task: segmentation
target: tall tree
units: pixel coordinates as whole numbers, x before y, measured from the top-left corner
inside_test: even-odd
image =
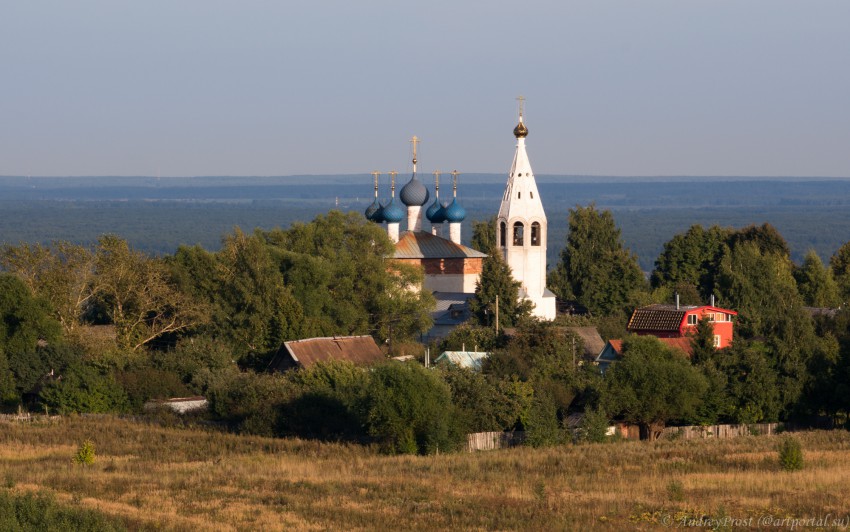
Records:
[[[676,235],[664,245],[664,249],[657,259],[651,279],[653,287],[672,286],[683,294],[687,292],[686,287],[692,287],[696,289],[703,301],[709,298],[713,291],[716,276],[726,243],[732,231],[715,225],[706,230],[699,224],[691,226],[685,233]],[[686,304],[697,303],[685,300]]]
[[[624,248],[620,232],[610,211],[598,211],[593,204],[586,207],[578,207],[570,210],[568,243],[561,253],[562,274],[554,277],[568,286],[555,287],[556,293],[570,293],[593,313],[603,315],[629,311],[637,292],[645,289],[646,284],[635,255]]]
[[[262,234],[288,286],[302,306],[307,324],[313,334],[371,334],[380,339],[412,338],[431,327],[430,311],[434,304],[431,293],[409,288],[422,286],[423,274],[420,269],[387,260],[395,250],[393,244],[378,225],[364,221],[362,216],[331,211],[306,224],[294,224],[288,231],[277,230]]]
[[[834,278],[838,285],[840,298],[842,304],[846,304],[850,299],[850,241],[840,247],[830,259],[830,265]]]
[[[81,322],[81,318],[98,290],[95,274],[95,253],[89,248],[60,241],[48,247],[40,244],[23,244],[16,246],[5,246],[0,253],[0,261],[6,270],[16,274],[23,280],[34,294],[47,300],[51,305],[66,334],[73,334]]]
[[[519,300],[520,283],[513,278],[510,268],[504,260],[500,252],[489,254],[483,261],[482,272],[476,283],[475,297],[470,300],[470,308],[480,324],[486,326],[495,325],[496,303],[498,296],[498,319],[500,328],[511,327],[530,314],[533,304],[527,300]]]
[[[472,232],[471,247],[483,253],[489,254],[493,254],[497,245],[496,239],[497,237],[496,225],[497,221],[495,216],[485,220],[473,221],[472,226]]]
[[[811,317],[805,310],[792,273],[793,266],[787,257],[770,251],[764,252],[754,241],[736,245],[722,261],[718,285],[718,291],[725,305],[738,310],[739,314],[736,326],[736,334],[745,338],[762,338],[768,346],[771,354],[771,363],[778,372],[778,380],[782,404],[787,412],[798,399],[808,377],[806,367],[818,343]]]
[[[105,235],[99,239],[96,256],[96,271],[98,286],[97,296],[100,304],[115,327],[119,343],[122,347],[137,350],[164,335],[186,331],[205,320],[205,314],[193,298],[178,289],[171,277],[169,269],[162,260],[150,258],[138,251],[131,249],[126,241],[111,235]]]
[[[801,266],[793,271],[800,294],[807,306],[835,308],[839,306],[841,301],[839,294],[838,287],[831,270],[824,266],[820,258],[814,250],[810,250],[806,255]]]
[[[607,389],[606,399],[607,411],[622,415],[626,420],[640,425],[643,439],[655,440],[668,421],[688,419],[694,415],[707,388],[705,377],[681,354],[674,352],[652,336],[639,337],[631,337],[625,340],[622,359],[613,364],[606,373]]]

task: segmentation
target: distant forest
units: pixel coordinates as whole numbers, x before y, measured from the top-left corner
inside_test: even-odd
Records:
[[[180,244],[200,244],[211,251],[219,248],[221,236],[237,225],[248,232],[257,227],[269,229],[312,220],[318,214],[333,209],[363,211],[372,199],[372,183],[369,175],[343,176],[296,176],[279,178],[245,177],[148,178],[46,178],[0,177],[0,243],[65,241],[92,243],[103,233],[114,233],[128,240],[135,248],[154,254],[173,253]],[[730,180],[726,178],[690,177],[679,180],[539,176],[538,184],[549,221],[549,262],[553,265],[565,241],[569,208],[594,202],[601,209],[611,209],[621,229],[625,244],[638,256],[642,270],[650,271],[665,242],[694,224],[740,227],[767,222],[773,224],[787,240],[797,263],[812,248],[826,261],[850,236],[850,180]],[[504,175],[477,174],[461,178],[457,195],[469,214],[463,232],[466,241],[471,237],[471,221],[486,219],[496,214],[504,187]],[[389,197],[388,184],[381,182],[381,199]],[[443,199],[450,197],[451,189],[443,182]],[[432,179],[427,175],[421,178],[427,183]],[[402,186],[407,177],[398,178]]]

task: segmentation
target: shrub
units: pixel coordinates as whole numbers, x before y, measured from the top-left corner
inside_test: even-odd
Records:
[[[788,436],[782,440],[778,447],[779,461],[783,470],[788,471],[794,471],[803,469],[803,455],[801,443],[796,437]]]
[[[598,408],[594,409],[587,409],[577,430],[576,436],[576,440],[580,442],[593,442],[597,443],[606,441],[609,424],[609,419],[603,410]]]
[[[61,376],[48,384],[41,390],[40,395],[41,402],[52,410],[63,414],[74,413],[101,413],[126,411],[129,405],[126,393],[109,372],[101,368],[81,363],[69,365]]]
[[[27,494],[20,495],[7,492],[0,492],[0,530],[73,530],[77,532],[105,532],[127,530],[127,528],[120,520],[89,509],[64,507],[58,504],[52,496]]]
[[[91,465],[95,462],[96,457],[94,443],[90,440],[85,440],[80,447],[72,459],[73,464],[86,466]]]
[[[366,393],[363,398],[362,411],[369,434],[379,442],[383,451],[393,454],[411,454],[416,452],[423,454],[454,450],[460,445],[463,436],[451,398],[450,390],[437,374],[418,365],[390,362],[374,368]]]

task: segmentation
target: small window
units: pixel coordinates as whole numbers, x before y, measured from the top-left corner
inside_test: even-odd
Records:
[[[534,222],[531,226],[531,246],[540,246],[541,234],[541,228],[539,222]]]
[[[521,199],[521,192],[522,191],[518,192],[518,199]]]
[[[513,229],[513,246],[524,246],[524,225],[520,222],[515,222]]]
[[[721,339],[720,335],[714,335],[713,344],[715,348],[719,348],[721,345]]]
[[[706,313],[705,316],[708,320],[710,322],[714,322],[715,320],[715,314],[713,313]]]
[[[507,231],[506,224],[503,220],[501,223],[500,221],[499,234],[500,232],[499,239],[499,244],[502,248],[506,246],[506,233]]]
[[[689,314],[687,317],[687,324],[690,325],[696,325],[698,321],[697,316],[696,314]]]
[[[530,194],[530,198],[533,199],[533,191],[530,191],[529,194]]]

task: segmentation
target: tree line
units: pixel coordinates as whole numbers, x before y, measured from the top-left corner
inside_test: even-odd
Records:
[[[431,327],[432,295],[409,289],[422,282],[422,271],[385,261],[394,249],[384,230],[357,215],[332,212],[286,229],[245,233],[237,229],[223,237],[220,251],[212,252],[200,246],[181,246],[174,254],[155,257],[143,254],[115,235],[105,235],[92,247],[68,243],[7,245],[0,252],[0,399],[7,411],[21,407],[52,412],[140,412],[147,399],[204,394],[210,401],[210,417],[237,432],[372,442],[389,452],[433,452],[460,447],[466,432],[523,429],[533,445],[602,438],[611,418],[640,423],[650,438],[666,423],[754,422],[825,417],[844,422],[850,409],[844,390],[850,376],[850,323],[842,304],[850,293],[850,243],[841,248],[827,267],[813,253],[799,266],[792,263],[783,237],[768,224],[740,229],[694,226],[666,243],[650,279],[646,279],[622,240],[611,213],[591,205],[570,210],[567,242],[549,275],[548,287],[560,297],[589,309],[588,317],[562,317],[552,325],[529,319],[529,305],[517,299],[519,287],[495,247],[495,226],[490,220],[474,223],[473,247],[488,253],[471,307],[474,317],[431,350],[477,348],[492,353],[480,374],[451,366],[431,370],[390,361],[370,372],[339,362],[280,375],[267,373],[268,362],[285,340],[319,336],[371,334],[380,343],[392,342],[418,355],[417,338]],[[633,308],[655,302],[671,302],[675,292],[684,304],[704,303],[713,295],[718,305],[739,311],[733,347],[717,352],[711,343],[710,324],[699,324],[690,359],[650,338],[628,337],[624,326]],[[562,326],[595,324],[605,338],[624,338],[624,356],[603,376],[591,362],[581,360],[581,340]],[[499,334],[495,331],[493,304],[500,297]],[[837,311],[813,312],[809,307],[840,307]],[[576,424],[571,414],[582,411],[584,419]]]

